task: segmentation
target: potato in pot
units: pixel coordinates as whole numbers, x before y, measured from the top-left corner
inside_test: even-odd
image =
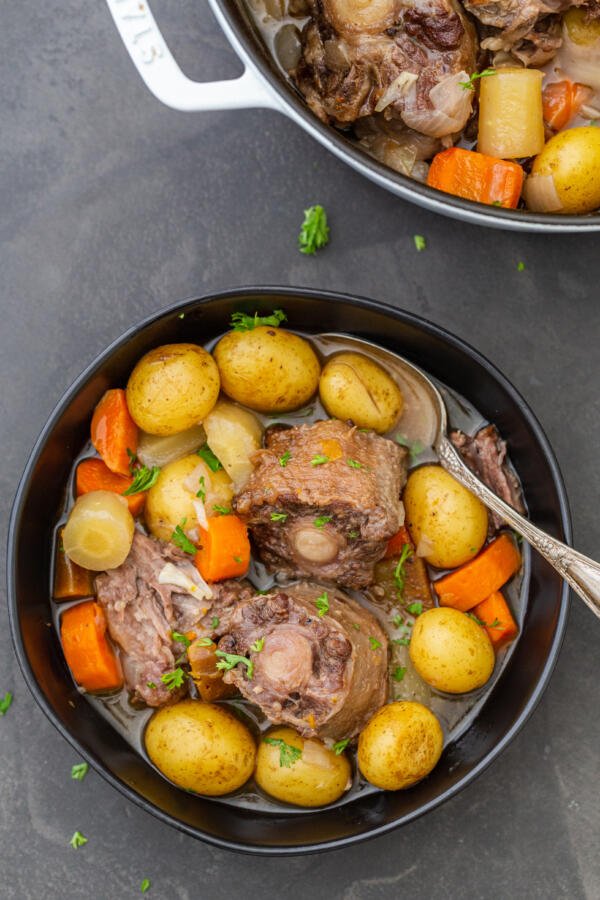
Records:
[[[489,679],[494,669],[495,655],[492,644],[484,628],[468,615],[450,607],[439,607],[428,610],[418,617],[414,626],[409,648],[410,658],[416,670],[426,683],[440,691],[457,694],[472,691],[484,685]]]
[[[404,404],[402,394],[395,382],[385,370],[376,362],[358,353],[345,352],[334,355],[324,367],[319,383],[319,390],[321,401],[330,416],[342,420],[352,420],[358,427],[372,429],[382,435],[394,427],[402,412]]]

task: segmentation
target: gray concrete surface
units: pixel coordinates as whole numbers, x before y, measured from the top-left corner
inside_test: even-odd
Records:
[[[60,393],[104,345],[137,319],[175,299],[234,284],[266,282],[317,286],[361,292],[427,316],[476,345],[505,371],[537,412],[559,457],[572,504],[576,542],[582,551],[600,556],[598,514],[600,237],[528,237],[460,225],[400,202],[355,175],[284,118],[268,112],[186,115],[166,110],[147,93],[130,64],[103,3],[48,0],[44,4],[2,3],[0,38],[0,304],[0,375],[2,541],[9,506],[31,445]],[[394,834],[349,850],[305,859],[258,860],[213,849],[171,830],[126,801],[93,772],[80,784],[69,779],[76,755],[37,709],[21,678],[10,645],[5,612],[1,612],[0,694],[12,690],[15,704],[0,722],[1,787],[0,792],[0,897],[111,900],[138,896],[142,878],[152,879],[151,898],[299,898],[363,900],[386,898],[598,898],[600,891],[598,624],[581,603],[574,604],[561,657],[551,684],[533,718],[503,756],[470,788],[431,815]],[[203,2],[156,0],[155,11],[188,74],[199,78],[234,76],[240,68]],[[333,240],[317,258],[303,258],[294,247],[304,206],[321,201],[330,213]],[[90,840],[76,852],[67,842],[77,828]],[[426,236],[427,251],[416,253],[413,234]]]

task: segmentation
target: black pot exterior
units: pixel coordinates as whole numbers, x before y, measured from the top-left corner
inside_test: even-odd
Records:
[[[522,633],[509,664],[468,732],[447,747],[433,774],[412,789],[395,793],[376,793],[339,807],[299,814],[260,814],[190,795],[166,782],[130,747],[75,689],[53,628],[49,627],[50,533],[63,500],[65,483],[74,459],[88,438],[91,409],[108,387],[124,385],[134,364],[146,350],[164,343],[194,340],[201,343],[225,330],[233,311],[286,309],[290,328],[314,333],[332,331],[356,334],[400,353],[469,398],[483,414],[496,423],[509,442],[511,456],[523,482],[532,520],[553,535],[570,540],[569,514],[561,476],[546,437],[522,398],[493,366],[470,347],[427,321],[369,300],[306,289],[258,287],[232,290],[198,300],[186,301],[146,319],[108,347],[71,386],[54,411],[34,447],[17,492],[9,527],[8,601],[13,642],[26,681],[39,705],[61,733],[106,779],[130,799],[164,821],[215,845],[267,855],[301,853],[338,847],[384,833],[434,808],[474,779],[512,739],[536,705],[548,681],[559,650],[566,623],[569,592],[559,576],[538,555],[531,559],[529,606]]]

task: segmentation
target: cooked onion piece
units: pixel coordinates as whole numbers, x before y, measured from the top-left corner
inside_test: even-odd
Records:
[[[64,550],[69,559],[83,568],[95,571],[101,571],[116,568],[124,562],[131,548],[134,531],[134,520],[129,511],[126,500],[116,493],[108,491],[92,491],[78,498],[71,512],[62,536]]]
[[[199,424],[175,435],[162,436],[154,435],[141,431],[139,434],[137,452],[138,459],[149,468],[156,466],[161,468],[169,463],[182,458],[202,446],[206,440],[204,429]]]
[[[575,214],[589,213],[600,206],[600,129],[593,126],[568,129],[559,133],[550,139],[533,163],[531,175],[526,184],[526,199],[530,209],[538,209],[543,202],[560,203],[556,211]],[[552,193],[549,178],[555,188]],[[540,187],[543,195],[540,201]]]
[[[251,458],[253,453],[260,448],[263,428],[258,419],[251,412],[225,400],[220,400],[203,423],[210,448],[220,461],[228,476],[233,482],[235,491],[239,491],[245,484],[253,469]]]
[[[345,32],[377,33],[393,25],[397,17],[401,5],[399,0],[323,0],[323,5],[328,18],[339,32]]]

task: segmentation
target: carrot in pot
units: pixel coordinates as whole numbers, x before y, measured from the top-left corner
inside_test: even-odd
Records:
[[[483,549],[479,555],[469,562],[433,583],[442,606],[450,606],[464,612],[471,609],[484,601],[492,594],[500,589],[519,569],[521,562],[520,554],[513,540],[507,533],[503,533]]]
[[[524,174],[522,167],[516,163],[456,147],[439,152],[433,159],[429,171],[427,181],[429,185],[445,192],[471,200],[507,208],[517,208],[523,184]]]
[[[64,655],[75,681],[87,691],[105,691],[119,689],[123,682],[120,663],[106,637],[107,623],[103,608],[94,601],[88,601],[69,608],[62,614],[60,630]]]
[[[573,82],[568,79],[548,84],[542,92],[543,112],[544,120],[549,127],[556,131],[563,129],[577,114],[582,105],[590,99],[593,93],[591,89],[582,84]]]
[[[503,643],[514,638],[518,632],[518,628],[506,601],[501,591],[495,591],[485,600],[473,609],[473,613],[483,624],[495,649]]]
[[[91,424],[91,437],[92,443],[103,460],[112,472],[126,476],[130,474],[131,455],[135,454],[137,450],[138,429],[128,410],[125,391],[121,389],[111,389],[106,392],[99,402],[94,411]]]
[[[209,582],[213,582],[244,575],[248,568],[250,560],[250,546],[246,526],[235,514],[207,517],[208,529],[200,528],[200,539],[201,545],[195,556],[195,563],[202,577]]]
[[[388,542],[384,557],[386,559],[396,557],[401,555],[405,545],[408,545],[412,550],[414,547],[408,530],[404,525],[400,529]]]
[[[133,478],[124,476],[111,471],[101,459],[90,458],[84,460],[78,465],[76,473],[76,492],[77,496],[98,490],[106,490],[122,495],[133,484]],[[145,494],[141,492],[125,497],[130,511],[134,517],[139,515],[144,507],[145,499]]]
[[[65,553],[62,543],[63,528],[58,535],[55,563],[54,576],[53,599],[57,601],[79,599],[93,595],[92,573],[73,562]]]

